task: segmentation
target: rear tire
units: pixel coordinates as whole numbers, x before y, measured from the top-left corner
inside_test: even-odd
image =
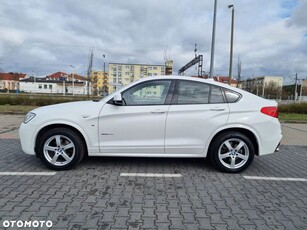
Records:
[[[85,154],[85,148],[84,143],[82,139],[78,133],[71,129],[67,128],[53,128],[42,135],[38,142],[37,149],[37,155],[45,165],[49,168],[56,170],[66,170],[71,169],[77,165],[83,158]]]
[[[218,169],[223,172],[230,173],[238,173],[243,171],[250,166],[253,160],[255,152],[255,149],[253,144],[249,138],[240,132],[231,131],[222,134],[217,137],[212,144],[210,151],[210,158],[214,166]]]

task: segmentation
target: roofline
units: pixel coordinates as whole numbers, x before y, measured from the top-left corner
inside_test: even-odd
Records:
[[[160,65],[146,64],[138,64],[124,63],[110,63],[108,64],[113,64],[128,65],[134,65],[149,66],[161,66],[165,67],[165,65]]]

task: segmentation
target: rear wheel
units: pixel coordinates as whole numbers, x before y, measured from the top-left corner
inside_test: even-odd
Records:
[[[56,128],[49,130],[43,134],[38,143],[37,149],[38,151],[37,153],[42,162],[48,167],[52,169],[59,170],[65,170],[70,169],[77,165],[84,157],[85,149],[83,141],[80,137],[78,133],[70,129],[66,128]]]
[[[215,140],[211,147],[210,152],[210,157],[213,164],[220,170],[224,172],[231,173],[236,173],[241,172],[249,166],[253,160],[255,152],[255,149],[253,144],[249,138],[241,133],[232,131],[232,132],[223,133]]]

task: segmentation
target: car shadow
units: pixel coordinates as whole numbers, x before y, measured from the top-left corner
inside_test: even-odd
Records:
[[[210,159],[196,158],[165,158],[143,157],[87,157],[80,163],[79,167],[90,169],[97,167],[113,167],[120,168],[124,170],[128,170],[134,168],[141,170],[145,170],[149,172],[178,173],[182,170],[191,170],[191,168],[197,170],[214,171],[215,169],[211,164]]]

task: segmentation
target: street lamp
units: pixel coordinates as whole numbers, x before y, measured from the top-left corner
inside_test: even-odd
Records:
[[[73,97],[74,95],[74,70],[75,66],[73,65],[69,65],[73,68],[72,77],[72,88],[73,86],[72,92]]]
[[[234,22],[234,5],[228,5],[228,8],[232,10],[231,27],[231,34],[230,51],[230,60],[229,71],[229,75],[228,84],[231,85],[232,73],[232,67],[233,51],[233,38]]]
[[[216,20],[216,12],[217,4],[217,0],[215,0],[214,4],[214,8],[213,23],[212,36],[211,51],[210,68],[210,78],[214,77],[213,76],[214,62],[215,43],[215,36]]]

